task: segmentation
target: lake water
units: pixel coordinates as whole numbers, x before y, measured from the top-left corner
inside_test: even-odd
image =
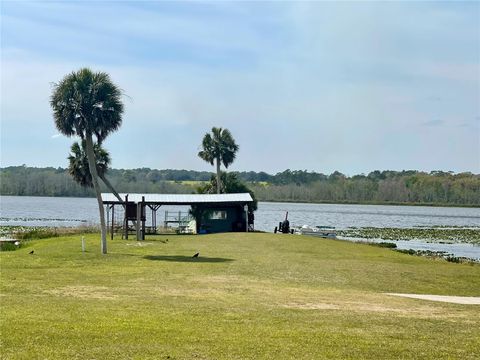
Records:
[[[480,208],[472,208],[401,206],[361,205],[285,203],[276,203],[260,202],[255,217],[255,229],[264,231],[273,232],[275,226],[284,219],[287,211],[291,226],[313,225],[333,226],[340,230],[350,227],[381,227],[410,228],[418,226],[460,226],[464,227],[480,225]],[[0,225],[52,226],[53,227],[87,225],[94,225],[98,223],[98,210],[95,198],[29,197],[7,196],[0,196]],[[467,253],[474,258],[480,258],[480,247],[467,244],[433,244],[420,242],[406,241],[402,242],[398,241],[396,245],[400,248],[425,249],[447,251],[463,257]],[[188,207],[172,206],[167,206],[163,208],[171,212],[188,211]],[[164,212],[160,208],[157,214],[157,223],[161,224],[164,218]]]
[[[339,229],[344,229],[350,227],[378,227],[411,228],[417,226],[480,226],[480,208],[472,208],[434,207],[411,206],[357,205],[331,204],[278,203],[259,203],[259,209],[256,214],[255,226],[259,229],[267,231],[272,231],[279,221],[284,220],[286,211],[290,212],[288,218],[291,224],[297,226],[306,225],[313,225],[333,226]]]

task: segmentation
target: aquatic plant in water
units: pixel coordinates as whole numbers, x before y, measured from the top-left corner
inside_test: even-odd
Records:
[[[24,226],[0,226],[0,238],[10,238],[22,240],[39,239],[55,237],[83,233],[88,233],[99,232],[97,227],[82,226],[76,227],[46,227]]]
[[[480,244],[480,227],[451,227],[447,228],[443,227],[426,227],[404,228],[386,228],[365,227],[361,228],[350,228],[342,230],[337,230],[337,236],[345,238],[376,239],[389,240],[420,240],[428,242],[443,243],[461,243]]]
[[[420,256],[427,257],[433,259],[443,259],[449,262],[458,263],[465,263],[474,264],[479,262],[475,260],[465,257],[459,257],[444,251],[419,250],[407,249],[395,249],[395,251],[410,255]]]

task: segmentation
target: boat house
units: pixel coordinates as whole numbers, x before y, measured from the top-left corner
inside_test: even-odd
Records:
[[[134,227],[138,239],[144,239],[146,234],[157,234],[157,211],[163,206],[190,206],[192,217],[177,211],[178,217],[170,218],[166,214],[164,224],[165,228],[169,223],[176,223],[180,232],[197,233],[211,233],[253,230],[254,224],[253,215],[248,213],[248,205],[254,203],[250,193],[224,194],[119,194],[124,201],[120,201],[117,197],[110,193],[102,193],[102,199],[107,208],[107,224],[113,237],[114,230],[118,229],[119,215],[121,216],[121,227],[123,235],[128,238],[129,228]]]

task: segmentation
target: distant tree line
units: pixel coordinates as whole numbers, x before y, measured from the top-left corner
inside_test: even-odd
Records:
[[[469,173],[454,174],[450,172],[435,171],[430,173],[414,171],[374,171],[367,175],[357,175],[348,177],[338,172],[328,175],[289,170],[276,175],[268,185],[256,182],[252,188],[258,199],[266,201],[319,202],[344,203],[376,203],[409,204],[454,205],[461,206],[480,206],[480,175]]]
[[[349,177],[337,171],[329,175],[301,170],[286,170],[275,175],[271,175],[264,172],[234,172],[241,181],[248,183],[249,188],[253,190],[258,201],[330,202],[335,203],[377,203],[426,204],[471,206],[480,206],[480,174],[435,171],[428,173],[411,170],[407,171],[374,171],[366,175],[357,175]],[[37,168],[22,166],[0,168],[0,195],[52,196],[67,196],[90,197],[94,196],[93,190],[83,188],[73,181],[65,168]],[[210,182],[212,173],[187,170],[158,170],[146,168],[138,169],[110,169],[107,174],[108,179],[118,192],[135,193],[195,193],[198,187],[197,181]],[[103,192],[109,191],[104,187]]]
[[[44,168],[38,168],[22,166],[0,168],[0,195],[39,196],[93,197],[95,194],[93,189],[83,187],[76,183],[70,175],[67,169],[50,167]],[[125,193],[192,193],[194,190],[191,185],[185,185],[179,182],[184,178],[188,178],[190,181],[190,176],[182,177],[175,173],[178,170],[153,170],[148,169],[126,170],[111,169],[106,176],[117,191]],[[205,172],[205,176],[202,177],[205,181],[210,179],[211,173]],[[101,186],[102,192],[110,192],[105,186]],[[184,171],[187,175],[191,171]],[[173,176],[168,176],[173,172]]]

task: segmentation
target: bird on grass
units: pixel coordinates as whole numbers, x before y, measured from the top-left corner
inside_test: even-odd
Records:
[[[32,255],[33,253],[34,255],[34,250],[33,250],[28,253]]]
[[[199,257],[199,253],[198,252],[196,253],[191,257],[194,258],[198,258]]]

